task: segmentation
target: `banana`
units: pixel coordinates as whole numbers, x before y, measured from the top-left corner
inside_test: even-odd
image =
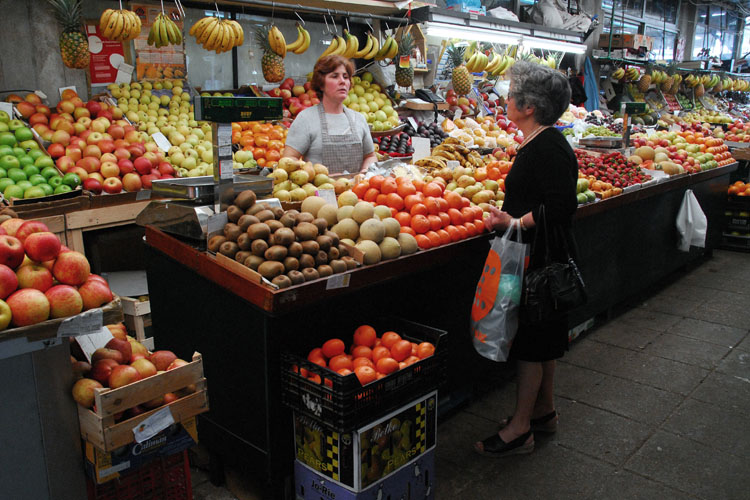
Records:
[[[296,40],[290,44],[285,45],[288,52],[293,52],[299,48],[305,41],[305,37],[301,29],[301,25],[298,23],[296,23],[297,32],[298,32]]]
[[[173,27],[176,36],[176,40],[175,44],[177,45],[181,45],[183,40],[181,28],[173,21],[170,21]]]
[[[125,40],[133,40],[139,36],[141,31],[142,25],[140,18],[132,11],[128,10],[123,11],[125,15],[130,17],[132,21],[132,25],[128,36]]]
[[[225,37],[226,37],[226,28],[225,23],[222,19],[219,24],[217,31],[218,31],[218,35],[214,43],[214,49],[217,54],[222,53],[222,49]]]
[[[189,31],[189,35],[199,38],[201,34],[208,24],[215,18],[211,17],[204,17],[198,21],[191,27]]]
[[[351,58],[356,54],[359,49],[359,43],[357,37],[353,35],[346,30],[344,30],[344,34],[346,42],[346,51],[342,54],[344,57]]]
[[[296,54],[301,54],[305,52],[309,47],[311,42],[311,38],[309,32],[303,27],[300,28],[304,37],[304,41],[302,45],[296,50],[293,52]]]
[[[211,17],[210,20],[200,34],[196,39],[197,42],[205,47],[205,44],[219,20],[215,17]]]
[[[166,23],[167,39],[171,45],[176,43],[176,34],[174,29],[173,28],[171,20],[168,20]]]
[[[169,42],[167,30],[167,25],[169,20],[166,17],[162,16],[160,27],[160,36],[162,43],[163,47],[169,44]]]
[[[337,37],[334,37],[331,41],[328,48],[321,54],[320,58],[330,55],[337,49],[338,45],[338,41]]]
[[[131,30],[133,26],[132,18],[123,12],[122,14],[123,18],[123,28],[120,35],[119,40],[124,42],[130,35]]]
[[[234,32],[226,21],[223,26],[224,32],[224,38],[221,45],[221,53],[226,52],[230,50],[234,45]]]
[[[377,60],[381,60],[385,58],[386,54],[389,52],[390,48],[390,44],[393,40],[393,39],[390,35],[383,43],[374,58]]]
[[[108,23],[108,21],[110,17],[115,11],[112,9],[105,9],[100,18],[99,27],[100,32],[103,34]]]
[[[271,46],[275,53],[281,57],[284,58],[286,54],[286,43],[283,35],[279,29],[274,25],[269,32],[269,42],[272,38]]]
[[[149,32],[147,42],[148,45],[151,46],[155,45],[155,35],[156,31],[153,29],[152,28]]]
[[[363,57],[368,60],[369,60],[373,59],[380,49],[380,43],[378,38],[371,34],[370,33],[369,38],[373,41],[373,45],[372,48],[370,52]]]
[[[390,49],[387,55],[386,56],[387,59],[394,59],[398,53],[398,44],[395,39],[392,38],[392,41]]]
[[[368,32],[367,38],[367,42],[365,46],[365,47],[360,50],[359,50],[352,56],[355,58],[363,58],[372,50],[373,44],[373,39]]]
[[[124,24],[124,18],[120,12],[118,11],[115,22],[115,26],[110,34],[111,39],[118,39],[122,31]]]
[[[230,20],[229,23],[234,29],[236,36],[235,40],[236,46],[240,46],[244,44],[244,30],[238,22],[234,20]],[[309,35],[308,37],[308,46],[309,44]]]
[[[342,55],[346,52],[347,46],[346,42],[343,37],[339,36],[337,36],[337,47],[333,54],[338,55]]]
[[[222,35],[221,22],[216,22],[213,27],[210,35],[204,46],[207,50],[215,50],[217,42],[219,38]]]

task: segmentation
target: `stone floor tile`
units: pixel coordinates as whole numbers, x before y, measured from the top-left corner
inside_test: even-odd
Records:
[[[621,321],[658,331],[663,331],[669,328],[679,321],[682,316],[665,313],[636,307],[623,314],[616,318],[616,321]]]
[[[498,421],[513,411],[515,406],[516,394],[516,386],[515,382],[503,382],[498,385],[498,388],[472,400],[470,404],[464,411],[471,413],[479,417],[490,420]]]
[[[586,335],[588,339],[609,344],[627,349],[638,350],[642,350],[650,343],[661,334],[661,332],[645,327],[626,322],[616,319],[597,328]]]
[[[437,444],[437,456],[448,461],[459,464],[465,464],[474,462],[478,456],[473,449],[473,443],[481,440],[497,430],[498,421],[480,417],[474,414],[462,411],[455,415],[447,421],[438,425]]]
[[[471,469],[475,468],[475,463],[470,463],[458,464],[444,458],[438,454],[435,460],[435,499],[454,499],[461,498],[462,491],[470,484],[471,479],[475,477],[476,472]]]
[[[638,308],[650,311],[654,311],[682,317],[703,303],[703,300],[697,300],[680,297],[676,297],[665,295],[654,295],[641,303]]]
[[[618,347],[605,344],[588,338],[575,342],[568,354],[563,358],[566,363],[586,368],[608,374],[617,374],[612,370],[617,370],[623,360],[627,355],[632,353],[632,351]]]
[[[716,344],[726,346],[736,346],[747,334],[747,329],[736,328],[711,322],[686,317],[666,331],[668,333],[678,335]]]
[[[565,362],[558,362],[556,367],[555,380],[555,395],[569,399],[576,400],[581,398],[591,390],[598,384],[605,380],[606,376],[602,373],[578,366]]]
[[[551,441],[567,448],[572,449],[617,466],[621,464],[634,452],[640,447],[650,434],[652,430],[648,426],[598,408],[582,403],[577,403],[567,406],[565,418],[560,420],[557,433],[552,437]]]
[[[674,393],[655,388],[625,379],[613,377],[606,377],[603,381],[581,397],[580,401],[596,407],[654,427],[662,423],[681,402],[683,397]]]
[[[710,369],[714,368],[731,349],[729,347],[694,339],[679,336],[667,333],[665,333],[644,349],[644,353]]]
[[[740,342],[738,344],[736,347],[738,349],[746,352],[750,352],[750,335],[746,335],[744,339]]]
[[[623,500],[642,500],[647,499],[670,500],[685,500],[698,498],[652,480],[626,470],[616,470],[598,477],[598,483],[601,485],[591,498],[598,500],[612,499]]]
[[[737,411],[746,414],[750,413],[750,380],[717,372],[713,372],[702,381],[696,389],[690,396],[695,399],[724,408]],[[747,437],[745,433],[743,436]]]
[[[643,353],[631,352],[627,357],[621,360],[615,370],[615,375],[660,389],[683,395],[687,395],[695,389],[708,374],[708,370],[679,362]]]
[[[681,491],[695,495],[703,499],[718,499],[735,500],[746,499],[750,484],[750,476],[747,472],[747,462],[725,454],[685,438],[658,430],[628,461],[625,468]]]
[[[678,281],[668,285],[655,294],[655,296],[665,296],[697,301],[706,301],[707,291],[706,287],[692,285],[686,284],[680,281]]]
[[[745,307],[722,303],[704,303],[689,313],[689,317],[705,321],[741,329],[747,329],[750,324],[750,311]]]
[[[738,349],[734,349],[719,364],[716,369],[719,372],[729,375],[731,375],[745,379],[750,381],[750,353]]]
[[[744,432],[747,427],[748,418],[746,414],[722,408],[693,399],[688,398],[663,425],[663,429],[698,442],[714,449],[728,452],[746,459],[750,458],[750,440],[738,438],[738,433]]]

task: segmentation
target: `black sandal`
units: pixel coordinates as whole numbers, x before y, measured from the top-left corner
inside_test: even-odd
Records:
[[[554,419],[559,415],[554,409],[553,411],[543,416],[536,418],[532,418],[530,421],[531,430],[535,432],[555,433],[557,429],[557,420]],[[499,429],[506,427],[512,419],[512,415],[501,421]]]
[[[534,448],[534,443],[533,439],[527,443],[530,437],[533,437],[532,431],[528,431],[512,441],[507,443],[503,441],[499,434],[494,434],[482,441],[482,449],[479,448],[476,443],[474,447],[477,452],[485,456],[502,457],[519,454],[527,454],[532,452]]]

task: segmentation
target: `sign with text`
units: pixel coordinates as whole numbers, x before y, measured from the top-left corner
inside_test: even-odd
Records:
[[[90,57],[89,69],[91,86],[104,85],[116,82],[119,65],[124,62],[124,50],[122,41],[113,41],[105,39],[101,34],[98,25],[93,23],[85,26],[87,36],[89,45]]]

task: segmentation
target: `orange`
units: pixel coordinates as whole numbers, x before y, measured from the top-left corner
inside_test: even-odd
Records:
[[[473,211],[471,207],[463,207],[461,210],[461,214],[462,214],[464,219],[464,223],[467,223],[473,221],[474,217],[474,215]]]
[[[421,203],[417,203],[412,206],[410,210],[410,215],[411,213],[412,217],[419,214],[420,215],[427,215],[428,211],[425,205]]]
[[[277,162],[280,160],[281,156],[280,152],[276,149],[272,149],[266,152],[266,159],[271,162]]]
[[[416,233],[421,234],[427,232],[430,228],[430,223],[427,217],[421,214],[417,214],[412,216],[410,226]]]
[[[375,365],[371,359],[363,357],[359,357],[355,358],[352,362],[353,368],[355,371],[356,369],[357,368],[361,366],[368,366],[374,368]]]
[[[459,232],[458,228],[452,225],[449,225],[445,227],[445,229],[448,233],[450,236],[452,242],[459,241],[461,238],[460,232]]]
[[[442,228],[443,226],[442,221],[440,217],[436,215],[428,215],[427,217],[430,225],[430,229],[433,231],[437,231],[437,230]]]
[[[441,226],[444,228],[451,224],[451,219],[449,215],[445,212],[441,212],[437,215],[441,220]]]
[[[369,179],[369,184],[371,188],[376,188],[379,192],[381,189],[381,187],[385,179],[385,177],[381,175],[375,175]]]
[[[427,196],[424,201],[424,204],[427,209],[429,213],[429,214],[436,215],[440,212],[439,207],[436,201],[436,198],[429,196]]]
[[[279,151],[281,151],[284,147],[284,142],[280,140],[273,140],[272,138],[269,142],[269,146],[268,144],[269,149],[273,149]]]
[[[322,351],[323,355],[330,359],[345,352],[345,345],[343,341],[337,338],[333,338],[325,342],[322,347]]]
[[[396,182],[395,178],[389,177],[385,178],[380,188],[381,192],[384,194],[396,193],[398,186]]]
[[[416,189],[414,185],[411,181],[407,181],[409,182],[404,182],[399,185],[397,189],[397,194],[403,198],[406,198],[406,196],[416,194]]]
[[[440,238],[441,244],[445,244],[450,243],[452,239],[450,235],[447,231],[443,229],[440,229],[436,231],[436,232]]]
[[[397,210],[400,210],[404,208],[404,202],[401,196],[393,192],[386,195],[387,196],[386,205]]]
[[[416,356],[410,356],[404,360],[404,363],[408,366],[415,363],[416,362],[420,361],[420,358]]]
[[[481,234],[485,231],[485,227],[484,223],[482,219],[478,219],[473,222],[474,226],[476,227],[477,233],[477,234]]]
[[[259,157],[254,155],[257,165],[261,167],[265,167],[267,162],[267,160],[263,157]]]
[[[376,370],[379,372],[387,375],[396,371],[399,369],[398,361],[390,357],[384,357],[379,360],[376,364]]]
[[[366,346],[371,348],[375,346],[375,344],[377,337],[376,332],[374,328],[368,325],[361,325],[355,330],[353,338],[355,346]]]
[[[418,234],[409,226],[402,226],[400,230],[400,233],[407,233],[413,236],[415,236]]]
[[[262,147],[267,147],[269,143],[269,139],[268,135],[262,134],[257,134],[259,135],[255,135],[255,142],[257,146]]]
[[[428,342],[420,343],[417,349],[417,356],[421,359],[428,357],[433,355],[435,351],[434,345]]]
[[[329,362],[328,366],[331,370],[336,371],[340,370],[345,368],[351,370],[353,367],[352,360],[344,354],[340,354],[331,358]]]
[[[353,358],[363,357],[371,359],[372,357],[372,351],[370,347],[362,345],[357,345],[352,349],[351,354]]]
[[[441,245],[441,239],[439,235],[434,231],[429,231],[425,234],[429,239],[432,247],[436,247]]]
[[[389,349],[397,342],[401,340],[401,336],[397,332],[389,331],[384,333],[382,337],[381,336],[382,345]]]
[[[431,244],[430,239],[423,234],[416,234],[415,238],[420,249],[427,249],[431,248]]]
[[[245,136],[241,136],[239,143],[243,148],[251,147],[254,146],[254,137],[249,135],[243,135]]]
[[[391,357],[390,351],[386,346],[381,345],[376,347],[372,351],[372,361],[376,363],[380,359],[384,357]]]
[[[436,202],[438,206],[440,212],[448,212],[446,211],[450,208],[450,204],[443,198],[438,198],[440,197],[436,198]]]
[[[474,178],[478,181],[484,181],[487,177],[487,169],[483,167],[480,167],[475,170],[474,174]]]
[[[338,374],[342,376],[346,376],[352,373],[353,373],[350,369],[344,368],[337,370],[337,372]]]
[[[407,212],[398,212],[395,216],[394,218],[399,222],[402,227],[405,226],[410,226],[411,219],[411,215]]]
[[[483,210],[481,207],[477,206],[472,206],[471,209],[473,211],[475,220],[482,220],[483,218]]]
[[[319,384],[321,383],[321,379],[320,375],[316,374],[310,374],[308,377],[308,379],[315,383]]]
[[[415,356],[416,357],[418,346],[418,344],[414,342],[411,342],[412,347],[411,356]]]
[[[405,210],[410,211],[412,207],[416,204],[420,203],[422,201],[418,196],[414,194],[411,194],[404,197]]]
[[[425,185],[423,189],[423,193],[427,196],[439,197],[442,196],[443,191],[443,187],[439,184],[435,182],[430,182]]]
[[[477,235],[477,231],[476,227],[473,222],[467,222],[463,225],[467,230],[470,237],[476,236]]]
[[[378,205],[387,205],[388,195],[383,194],[379,194],[376,198],[375,202],[377,206]]]
[[[365,182],[360,182],[351,190],[357,195],[359,199],[363,200],[366,192],[368,191],[369,187],[369,183]]]
[[[240,123],[233,122],[232,124],[231,122],[231,128],[232,132],[238,131],[237,132],[241,131],[241,127]]]
[[[361,366],[356,368],[355,368],[354,372],[358,379],[361,385],[365,385],[377,379],[377,374],[375,370],[371,367],[367,366]]]
[[[403,361],[411,355],[412,347],[410,341],[402,339],[396,342],[391,348],[391,352],[392,358],[399,362]]]
[[[453,225],[459,225],[465,223],[464,217],[458,209],[454,208],[450,208],[447,212],[447,214],[450,218],[450,220]]]
[[[256,160],[259,158],[265,158],[266,150],[265,148],[261,147],[256,147],[252,150],[253,156]]]
[[[313,359],[317,358],[321,358],[323,357],[322,350],[321,348],[313,348],[309,353],[307,357],[308,360],[313,361]]]
[[[450,191],[446,191],[443,196],[443,197],[448,203],[451,208],[455,209],[459,209],[463,206],[462,203],[462,196],[456,192]]]
[[[421,193],[423,190],[425,184],[424,181],[418,179],[414,179],[412,182],[414,185],[417,191],[417,192]]]
[[[369,188],[365,193],[364,198],[363,196],[364,201],[373,202],[375,202],[377,198],[380,194],[379,190],[378,190],[374,188]]]

